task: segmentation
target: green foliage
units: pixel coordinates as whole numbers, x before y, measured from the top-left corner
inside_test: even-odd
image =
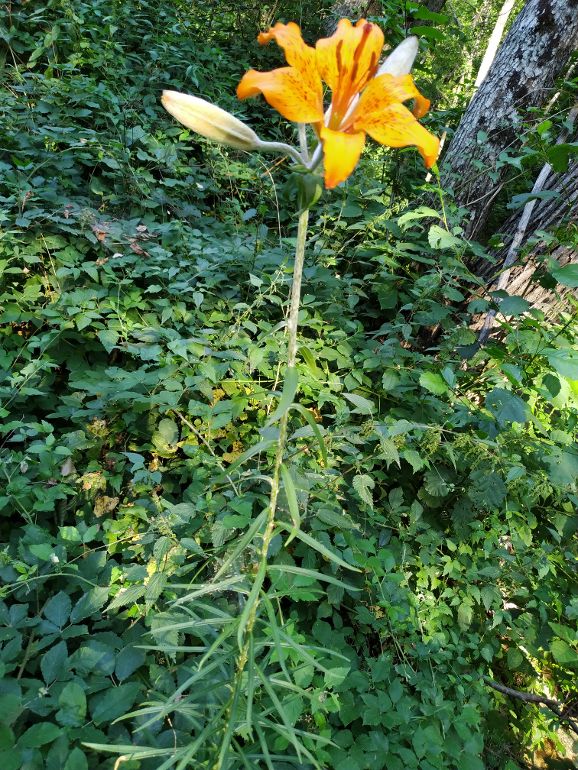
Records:
[[[195,90],[276,133],[288,130],[232,98],[236,79],[257,54],[230,31],[238,21],[247,40],[264,21],[261,6],[198,9],[178,2],[51,1],[41,9],[22,5],[3,24],[5,122],[2,126],[0,266],[1,469],[0,500],[0,758],[5,768],[85,770],[89,768],[334,768],[338,770],[511,768],[523,753],[554,735],[554,716],[504,699],[484,686],[483,675],[540,692],[547,686],[561,701],[576,696],[577,643],[576,550],[578,372],[572,316],[554,326],[520,297],[499,297],[501,337],[479,350],[471,317],[491,306],[464,262],[481,248],[464,241],[458,225],[432,208],[407,208],[403,186],[418,191],[414,155],[400,153],[405,179],[389,178],[390,156],[380,149],[368,157],[350,184],[317,204],[306,262],[298,367],[283,373],[283,330],[294,240],[288,194],[271,186],[261,161],[199,143],[162,114],[157,95],[164,86]],[[289,414],[289,449],[282,464],[280,509],[265,560],[261,559],[277,421]],[[551,276],[565,286],[575,286],[573,270],[552,266]],[[412,19],[447,24],[412,5]],[[282,16],[299,18],[300,5],[286,3]],[[495,743],[519,748],[494,754]],[[434,45],[438,26],[425,26]]]

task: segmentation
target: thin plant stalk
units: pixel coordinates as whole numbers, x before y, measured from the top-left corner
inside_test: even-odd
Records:
[[[301,288],[309,212],[309,208],[304,208],[299,216],[297,240],[289,311],[287,323],[288,339],[287,368],[294,368],[296,364],[297,348],[298,317],[300,308]],[[286,442],[289,411],[287,410],[281,417],[279,425],[279,433],[274,463],[267,522],[263,539],[261,554],[262,560],[266,560],[268,550],[274,529],[279,487],[280,470],[283,458]]]
[[[289,311],[287,321],[287,369],[295,367],[297,355],[297,338],[302,279],[309,214],[309,208],[304,208],[299,215],[298,228]],[[280,488],[280,472],[286,445],[289,410],[280,417],[279,430],[271,480],[271,489],[266,521],[260,554],[260,566],[257,574],[264,577],[268,552],[275,528],[278,497]],[[235,717],[236,696],[241,679],[249,658],[252,645],[252,634],[257,615],[260,597],[258,592],[248,616],[245,630],[243,644],[237,659],[237,668],[230,701],[227,708],[229,724]],[[227,754],[233,732],[226,729],[218,758],[212,770],[221,770],[222,764]]]

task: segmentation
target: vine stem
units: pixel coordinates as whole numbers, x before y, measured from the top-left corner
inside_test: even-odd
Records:
[[[289,310],[287,320],[287,370],[296,366],[297,355],[297,340],[302,278],[309,217],[309,208],[304,208],[299,215],[297,236]],[[265,573],[268,551],[274,533],[278,498],[280,487],[280,472],[286,445],[289,413],[287,409],[281,417],[271,480],[271,489],[260,555],[260,563],[258,573],[261,577],[261,585]],[[257,594],[247,620],[242,648],[237,659],[235,679],[227,709],[229,718],[231,719],[243,675],[249,656],[254,625],[256,621],[260,595]],[[213,766],[213,770],[220,770],[232,737],[233,731],[229,729],[225,734],[218,758]]]

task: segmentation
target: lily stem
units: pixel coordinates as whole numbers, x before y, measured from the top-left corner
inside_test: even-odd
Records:
[[[287,370],[295,366],[297,355],[297,338],[302,279],[309,214],[310,209],[306,208],[299,213],[298,228],[289,311],[287,321]],[[278,498],[280,487],[280,472],[286,445],[288,420],[288,409],[279,420],[279,431],[271,481],[271,489],[266,521],[260,554],[259,573],[264,577],[269,547],[274,534]],[[226,708],[228,720],[233,719],[238,689],[247,663],[252,656],[252,636],[260,600],[259,593],[252,606],[246,625],[243,644],[237,659],[237,668],[231,697]],[[225,730],[218,758],[211,770],[221,770],[223,762],[229,748],[233,730]]]
[[[298,316],[300,307],[301,289],[305,250],[309,213],[309,209],[305,208],[300,214],[299,218],[291,294],[287,325],[288,338],[287,355],[287,369],[295,367],[297,355]],[[278,495],[280,471],[286,443],[289,409],[280,418],[276,453],[274,463],[266,529],[263,539],[261,558],[265,561],[274,529]]]

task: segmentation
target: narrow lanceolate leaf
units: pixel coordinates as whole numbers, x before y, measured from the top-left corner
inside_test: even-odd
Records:
[[[213,577],[213,582],[222,575],[226,573],[256,534],[265,523],[267,516],[267,510],[263,510],[254,521],[246,532],[238,541],[235,549],[229,554]]]
[[[264,439],[248,449],[244,452],[232,463],[227,468],[227,472],[218,477],[217,481],[225,480],[231,474],[235,471],[249,459],[256,455],[266,451],[276,442],[272,439]]]
[[[294,403],[291,408],[297,411],[305,418],[312,430],[317,440],[324,467],[328,467],[328,462],[327,451],[324,439],[320,429],[316,422],[311,412],[299,404]]]
[[[267,564],[264,559],[260,565],[257,573],[254,578],[254,582],[239,620],[239,624],[237,630],[237,640],[240,651],[243,647],[244,637],[252,615],[256,612],[256,606],[265,577]]]
[[[293,526],[293,529],[286,543],[287,546],[294,538],[297,530],[299,529],[301,521],[300,517],[296,492],[293,480],[289,471],[286,466],[282,462],[280,469],[284,489],[288,504],[290,514]]]
[[[361,570],[347,563],[328,548],[300,529],[299,529],[294,532],[295,537],[319,552],[329,560],[351,571],[360,572]],[[280,525],[289,531],[288,525],[282,524]]]
[[[298,372],[296,367],[288,367],[286,373],[282,394],[278,405],[267,421],[267,427],[273,424],[278,420],[288,411],[292,404],[298,387]]]
[[[273,564],[268,566],[268,571],[275,571],[305,576],[319,581],[329,583],[343,588],[350,591],[359,591],[362,589],[346,583],[332,576],[317,571],[286,564]]]

